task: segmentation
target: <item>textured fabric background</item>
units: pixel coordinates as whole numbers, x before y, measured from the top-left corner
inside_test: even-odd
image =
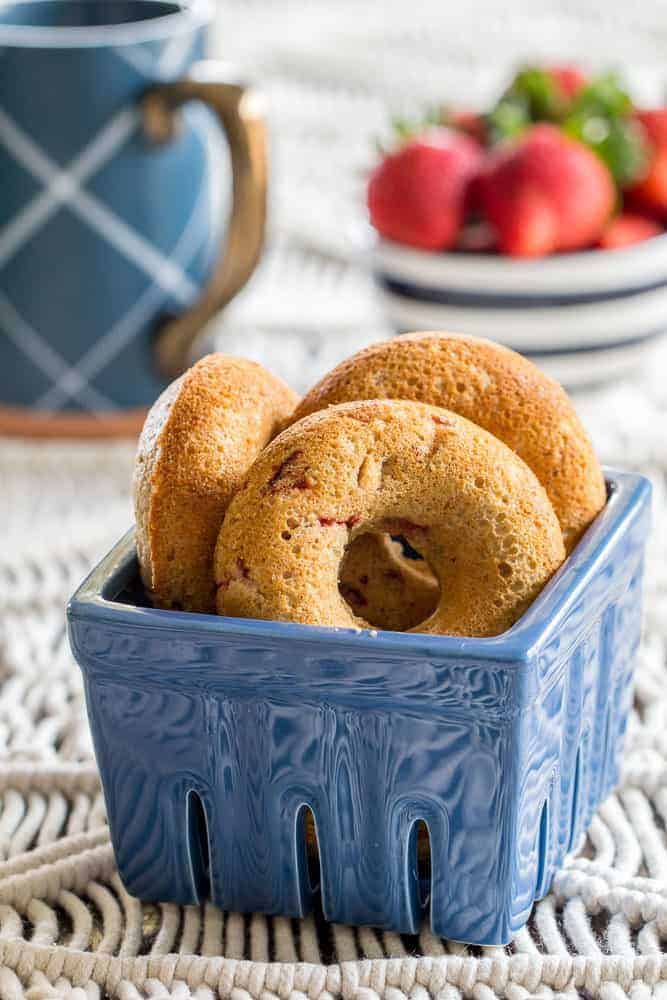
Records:
[[[636,701],[621,788],[600,808],[580,853],[557,877],[552,894],[536,906],[531,923],[508,948],[471,949],[436,939],[426,930],[414,938],[326,925],[319,917],[302,922],[223,914],[212,907],[145,906],[125,895],[116,875],[83,709],[81,683],[63,636],[63,609],[70,592],[130,523],[129,479],[132,443],[72,445],[0,441],[0,795],[0,998],[189,998],[356,997],[360,1000],[489,997],[667,997],[667,789],[667,387],[664,349],[634,378],[578,396],[576,402],[606,463],[643,470],[655,483],[654,529],[648,556],[645,635],[637,667]],[[211,333],[219,348],[259,358],[302,390],[342,356],[386,333],[364,267],[358,196],[372,136],[383,131],[388,109],[403,110],[422,97],[482,98],[513,59],[533,54],[582,56],[603,64],[624,63],[644,96],[660,95],[667,33],[663,3],[635,5],[554,2],[444,4],[341,0],[302,2],[238,0],[221,6],[216,48],[261,79],[270,102],[273,160],[271,245],[256,279]]]

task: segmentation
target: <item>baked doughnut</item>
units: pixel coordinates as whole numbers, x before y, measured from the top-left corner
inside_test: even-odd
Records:
[[[564,389],[526,358],[494,342],[468,336],[440,333],[413,333],[368,346],[333,369],[302,399],[293,416],[294,421],[334,403],[373,398],[410,399],[445,407],[473,421],[505,443],[525,461],[543,485],[560,522],[566,548],[569,553],[606,502],[606,490],[602,471],[589,439]]]
[[[560,527],[544,490],[526,464],[502,442],[469,421],[449,411],[415,402],[376,400],[337,405],[303,419],[280,434],[256,459],[245,484],[229,505],[216,546],[215,567],[218,612],[228,615],[323,625],[368,627],[367,621],[353,612],[338,590],[339,567],[348,543],[363,532],[402,534],[428,562],[441,584],[437,609],[413,631],[487,637],[504,631],[518,619],[560,564],[565,554]]]
[[[229,501],[239,487],[255,457],[276,432],[297,404],[298,396],[278,378],[253,361],[213,353],[202,359],[164,391],[148,414],[138,445],[133,482],[137,550],[142,579],[154,607],[203,612],[215,612],[215,593],[212,562],[216,538]]]

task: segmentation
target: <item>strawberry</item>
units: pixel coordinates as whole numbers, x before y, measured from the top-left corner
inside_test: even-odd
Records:
[[[556,85],[564,97],[569,100],[573,99],[578,94],[588,85],[588,79],[581,69],[572,65],[554,65],[546,68],[546,72]]]
[[[589,246],[597,241],[614,207],[616,195],[611,174],[599,158],[578,141],[569,138],[551,124],[541,124],[531,127],[518,141],[502,143],[491,153],[482,169],[477,185],[486,217],[496,230],[500,251],[514,256],[535,257],[558,251],[569,251]]]
[[[655,145],[659,147],[663,147],[667,146],[667,108],[659,108],[655,109],[637,109],[636,116],[647,131],[650,141]]]
[[[618,249],[638,243],[655,236],[663,232],[663,227],[654,220],[635,213],[624,212],[610,221],[604,231],[598,245],[603,249]]]
[[[629,204],[667,221],[667,109],[639,110],[636,117],[645,130],[650,146],[647,170],[639,181],[627,189],[627,199]]]
[[[454,244],[463,221],[466,189],[481,160],[481,151],[477,142],[462,133],[445,128],[435,128],[409,141],[385,157],[372,173],[367,189],[367,203],[372,224],[381,235],[397,242],[428,250],[446,249]]]

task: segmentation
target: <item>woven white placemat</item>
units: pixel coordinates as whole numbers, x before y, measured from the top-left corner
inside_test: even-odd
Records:
[[[213,908],[142,905],[125,894],[116,874],[83,708],[81,681],[63,636],[63,609],[69,593],[129,524],[132,444],[46,444],[0,441],[0,681],[0,1000],[57,998],[136,1000],[140,997],[330,1000],[338,996],[372,999],[533,997],[667,998],[667,673],[667,355],[663,349],[635,378],[576,398],[605,463],[644,470],[655,483],[654,526],[647,565],[645,633],[637,666],[636,697],[621,788],[601,806],[579,855],[557,876],[552,893],[536,906],[529,926],[506,948],[471,949],[435,938],[426,930],[414,938],[328,925],[316,917],[302,922],[222,913]],[[346,354],[386,333],[369,278],[357,264],[360,175],[368,161],[369,135],[382,129],[388,107],[398,107],[419,96],[485,94],[503,69],[504,61],[537,50],[547,54],[591,53],[599,62],[631,60],[644,93],[657,93],[660,80],[650,65],[661,61],[666,43],[660,3],[645,3],[639,11],[616,5],[535,2],[506,9],[476,0],[455,11],[440,3],[424,3],[419,11],[396,0],[313,0],[309,3],[237,0],[224,6],[218,35],[225,50],[261,77],[270,100],[274,163],[271,248],[257,277],[213,333],[219,348],[260,359],[301,389]]]

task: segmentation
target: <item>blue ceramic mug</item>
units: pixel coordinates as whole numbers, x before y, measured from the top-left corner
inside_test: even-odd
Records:
[[[252,273],[262,248],[266,200],[266,136],[257,94],[230,77],[221,64],[202,61],[212,9],[211,0],[17,0],[0,5],[0,432],[51,434],[130,433],[139,427],[146,409],[167,382],[187,365],[193,343],[209,319],[230,300]],[[231,183],[232,205],[227,213],[225,194]],[[229,157],[224,148],[220,126],[227,136]]]

